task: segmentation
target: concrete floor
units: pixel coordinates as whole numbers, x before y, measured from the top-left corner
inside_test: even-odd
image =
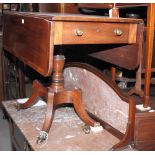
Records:
[[[5,119],[3,119],[3,113],[1,109],[0,111],[0,151],[11,151],[12,150],[11,145],[10,138],[9,125],[7,120]]]
[[[12,150],[10,137],[9,124],[7,120],[5,119],[3,119],[3,112],[0,108],[0,151],[10,151]],[[26,85],[26,96],[29,97],[31,93],[31,84],[29,83],[27,84]]]

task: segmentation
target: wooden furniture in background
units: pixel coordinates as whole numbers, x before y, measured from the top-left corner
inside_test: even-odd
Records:
[[[151,78],[151,73],[154,73],[155,71],[155,67],[153,61],[152,63],[152,59],[154,60],[153,56],[154,44],[154,34],[155,16],[155,4],[153,3],[141,3],[143,4],[138,4],[135,6],[140,6],[147,7],[147,9],[146,16],[147,14],[146,22],[147,20],[146,29],[146,44],[143,48],[143,51],[141,59],[140,67],[137,72],[136,75],[136,81],[135,86],[129,93],[130,95],[135,93],[136,94],[140,95],[140,96],[143,100],[143,106],[146,107],[150,106],[150,87],[151,83],[154,84],[154,80],[152,79]],[[135,7],[134,4],[124,4],[124,6],[119,4],[117,6],[121,8],[126,7]],[[142,74],[145,74],[144,81],[142,78]],[[142,89],[142,84],[144,84],[144,92]],[[144,39],[145,41],[145,38]]]
[[[154,85],[154,81],[152,80],[151,79],[151,73],[155,72],[154,66],[152,63],[153,56],[154,42],[154,38],[155,14],[155,4],[153,3],[143,3],[137,4],[131,3],[121,4],[117,3],[116,6],[121,9],[122,8],[128,8],[146,6],[147,8],[147,15],[146,22],[147,20],[146,31],[146,47],[142,50],[144,51],[141,58],[140,68],[138,70],[136,74],[136,81],[134,89],[132,89],[129,93],[130,95],[135,93],[139,95],[143,100],[143,106],[146,107],[150,106],[150,86],[152,82]],[[143,81],[142,76],[143,73],[145,73],[144,84],[144,91],[141,89]]]
[[[2,14],[6,11],[16,11],[18,3],[2,3]]]
[[[136,82],[134,88],[129,91],[129,93],[130,95],[135,94],[134,93],[139,95],[143,100],[143,105],[144,107],[148,107],[150,104],[150,84],[153,83],[154,85],[154,80],[151,80],[151,73],[155,72],[154,71],[154,64],[152,64],[153,49],[154,41],[154,27],[155,15],[154,17],[155,11],[155,5],[154,3],[150,4],[152,3],[116,3],[115,6],[116,7],[120,10],[127,9],[129,10],[135,8],[135,10],[138,8],[143,7],[147,7],[147,13],[146,11],[147,16],[146,21],[147,21],[146,30],[146,47],[144,47],[142,55],[139,57],[140,61],[140,66],[136,73]],[[85,3],[81,4],[81,3],[77,5],[80,7],[90,9],[96,8],[97,9],[110,9],[114,7],[114,4],[110,3],[106,4],[91,4]],[[113,66],[111,70],[112,72],[112,80],[115,81],[116,74],[116,70]],[[116,62],[109,60],[107,61],[111,63],[117,65]],[[142,74],[144,74],[145,72],[145,77],[143,81],[142,77]],[[142,90],[142,84],[144,84],[144,90]],[[122,66],[118,65],[120,67],[125,68]],[[106,53],[104,57],[107,57]]]
[[[3,45],[4,49],[12,54],[29,66],[45,77],[50,77],[53,69],[57,68],[58,70],[58,75],[60,75],[59,70],[55,65],[56,60],[53,59],[55,45],[94,44],[122,44],[128,46],[132,48],[139,48],[142,42],[136,42],[141,35],[142,25],[143,24],[142,20],[133,19],[111,18],[105,18],[98,16],[94,17],[81,15],[66,14],[58,14],[36,13],[6,13],[4,16],[4,34]],[[81,119],[86,123],[92,126],[96,124],[87,114],[81,105],[80,101],[81,93],[80,89],[71,89],[70,91],[66,91],[62,89],[63,80],[61,78],[58,80],[53,79],[47,88],[42,85],[38,82],[34,82],[32,95],[26,103],[22,104],[21,108],[27,108],[33,104],[36,100],[39,95],[47,100],[47,113],[44,123],[43,128],[39,136],[39,141],[46,140],[52,121],[53,114],[52,116],[53,105],[63,103],[69,102],[74,104],[76,110]],[[138,65],[139,61],[138,59],[139,51],[133,53],[135,54],[132,61],[133,63],[128,63],[127,66],[134,67]],[[125,63],[120,56],[118,58],[125,66],[127,61],[126,59]],[[121,143],[118,147],[119,147],[127,143],[125,139],[125,143]],[[60,91],[56,88],[61,87]],[[125,51],[126,55],[129,52]],[[55,81],[56,85],[53,85]],[[53,104],[53,101],[57,103]],[[122,47],[124,50],[124,46]],[[62,69],[62,65],[60,68]],[[17,30],[19,31],[12,31]]]
[[[1,67],[2,72],[0,76],[1,76],[1,82],[2,84],[0,89],[1,93],[1,100],[5,100],[25,97],[25,90],[24,86],[26,85],[22,84],[26,81],[25,80],[21,80],[25,77],[20,75],[23,73],[21,72],[20,68],[17,67],[19,62],[17,62],[17,59],[11,55],[10,55],[2,50],[1,53],[1,57],[0,61]],[[19,3],[1,3],[0,6],[1,11],[0,18],[0,29],[2,32],[3,20],[3,13],[10,11],[13,12],[17,11],[19,8]],[[3,39],[2,33],[1,31],[1,36]]]
[[[150,104],[150,87],[151,75],[152,61],[153,49],[154,41],[155,19],[155,4],[153,3],[151,4],[149,4],[147,10],[148,8],[147,15],[147,19],[146,36],[146,59],[145,72],[145,76],[144,93],[144,107],[148,107]]]
[[[134,135],[135,133],[134,138],[134,144],[137,149],[140,150],[146,151],[155,150],[155,131],[154,133],[155,129],[155,112],[137,112],[135,116],[135,124]]]
[[[73,3],[40,3],[39,6],[39,12],[50,12],[65,13],[79,13],[78,9],[77,4]]]
[[[3,63],[4,59],[4,55],[2,47],[3,34],[2,33],[2,23],[3,25],[2,20],[2,16],[5,11],[14,11],[16,7],[17,3],[0,3],[0,101],[4,100],[5,98],[6,93],[5,95],[4,85],[6,84],[4,78],[5,71]],[[0,106],[1,108],[1,104]]]

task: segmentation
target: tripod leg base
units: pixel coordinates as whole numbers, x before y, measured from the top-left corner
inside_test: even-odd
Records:
[[[87,124],[87,125],[94,126],[96,123],[96,121],[95,121],[90,117],[86,111],[82,102],[82,94],[81,89],[75,89],[73,90],[65,90],[56,94],[55,97],[54,101],[56,105],[64,103],[72,103],[77,114],[83,122]]]
[[[38,98],[39,97],[43,97],[47,98],[47,88],[44,87],[39,81],[35,80],[34,81],[32,85],[32,93],[30,97],[27,102],[23,103],[25,104],[20,104],[16,105],[16,107],[18,110],[22,109],[26,109],[32,106],[37,102]]]
[[[82,100],[82,93],[80,89],[76,89],[78,90],[74,90],[72,94],[73,94],[73,103],[75,110],[77,114],[81,119],[82,121],[88,125],[92,126],[94,127],[96,123],[96,121],[95,121],[89,116],[84,107]]]
[[[47,104],[47,109],[45,118],[42,130],[39,135],[37,139],[37,144],[41,144],[42,143],[48,139],[48,134],[51,127],[52,121],[53,121],[54,107],[53,109],[54,105],[53,103],[54,99],[54,93],[49,91],[48,93]]]

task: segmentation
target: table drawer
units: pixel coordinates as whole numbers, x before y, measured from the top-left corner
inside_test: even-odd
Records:
[[[89,22],[55,22],[55,27],[54,44],[110,44],[115,43],[113,44],[126,43],[130,43],[128,44],[136,43],[137,25],[138,24],[122,23],[99,23],[93,22],[95,23]]]

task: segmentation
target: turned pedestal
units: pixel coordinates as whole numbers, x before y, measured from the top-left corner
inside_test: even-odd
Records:
[[[38,144],[42,143],[43,141],[47,139],[50,128],[52,123],[54,112],[56,106],[61,104],[65,104],[72,103],[77,114],[81,119],[84,122],[88,125],[93,126],[97,123],[91,118],[89,116],[85,110],[82,101],[82,94],[81,89],[77,88],[64,88],[64,80],[62,72],[63,74],[63,69],[65,61],[65,57],[62,55],[56,55],[55,57],[54,55],[53,65],[53,69],[52,80],[48,87],[43,86],[39,81],[35,80],[33,82],[32,89],[32,93],[28,101],[23,104],[18,104],[18,108],[21,109],[25,109],[30,107],[35,104],[38,98],[41,97],[47,100],[47,109],[45,119],[43,125],[42,130],[39,135],[37,141]]]

